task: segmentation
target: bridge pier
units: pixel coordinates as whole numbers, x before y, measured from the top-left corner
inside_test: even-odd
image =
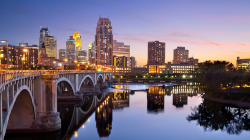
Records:
[[[40,86],[40,94],[38,94],[36,93],[35,99],[35,103],[37,107],[36,110],[37,111],[36,116],[37,114],[36,121],[36,129],[40,130],[38,131],[40,132],[53,131],[58,130],[61,128],[61,124],[60,115],[57,111],[57,79],[60,77],[57,75],[47,74],[49,75],[42,75],[41,80],[36,82],[40,82],[42,83],[37,85]]]

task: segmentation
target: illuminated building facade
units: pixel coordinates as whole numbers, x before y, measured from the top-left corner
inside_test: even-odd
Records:
[[[198,68],[198,65],[189,64],[185,63],[187,64],[171,64],[170,68],[172,69],[173,73],[183,73],[181,74],[188,73],[195,73],[197,68]],[[169,66],[168,67],[169,69]]]
[[[112,61],[113,55],[113,51],[112,49],[113,45],[113,41],[112,28],[110,20],[107,18],[99,18],[96,29],[95,41],[96,51],[96,65],[105,65],[110,66],[114,63]]]
[[[237,69],[240,70],[246,71],[249,72],[250,70],[250,59],[240,59],[240,57],[237,57],[236,66]]]
[[[173,94],[173,105],[177,107],[183,107],[183,105],[187,105],[187,94],[183,93],[181,94]]]
[[[173,62],[173,64],[188,63],[189,50],[185,50],[185,47],[176,47],[178,48],[174,49]]]
[[[124,91],[121,91],[113,92],[112,97],[112,103],[113,109],[128,107],[129,105],[129,95],[130,91],[128,90]]]
[[[112,72],[117,75],[121,75],[126,73],[130,73],[131,72],[131,68],[127,66],[127,64],[128,60],[129,62],[128,57],[122,56],[124,57],[113,56],[113,66],[115,67],[112,67]]]
[[[28,66],[28,64],[29,62],[30,66],[34,66],[33,67],[37,66],[38,62],[38,51],[39,47],[36,45],[24,47],[20,46],[16,46],[8,45],[8,49],[9,67],[20,67],[24,66],[24,67]],[[3,56],[0,60],[1,68],[7,68],[7,46],[5,45],[1,45],[0,48],[0,55],[2,54]],[[25,52],[24,49],[25,49],[29,50]]]
[[[81,50],[81,37],[79,31],[75,31],[77,32],[74,32],[73,37],[76,42],[76,46],[77,50]]]
[[[165,67],[166,69],[166,65],[149,65],[149,73],[165,73],[163,71]]]
[[[66,58],[66,49],[59,49],[59,60],[60,62],[64,62]]]
[[[95,65],[96,61],[96,50],[95,43],[94,42],[90,42],[89,45],[88,56],[88,60],[90,65]]]
[[[162,87],[160,87],[156,86],[158,87],[153,87],[148,89],[147,92],[147,106],[148,112],[157,112],[155,113],[159,112],[164,111],[164,101],[165,89]]]
[[[69,63],[74,63],[75,60],[76,62],[76,42],[73,37],[74,36],[70,36],[70,37],[66,42],[66,58]]]
[[[130,59],[129,61],[130,55],[130,45],[124,45],[124,43],[122,42],[117,42],[117,40],[113,40],[113,56],[123,57],[124,56],[128,58],[127,61],[128,61],[127,63],[127,67],[130,67]]]
[[[87,51],[85,50],[78,50],[78,63],[85,64],[87,64],[88,63],[87,58]]]
[[[109,136],[112,128],[112,98],[110,94],[99,106],[100,107],[97,107],[95,114],[96,126],[98,133],[100,137],[105,137]]]
[[[45,46],[43,42],[42,47],[40,51],[40,55],[38,59],[38,65],[45,66],[54,66],[55,57],[48,57],[47,52],[46,54],[47,48],[46,50]]]
[[[156,41],[152,42],[148,42],[148,65],[160,64],[164,64],[165,62],[165,43],[163,42]]]

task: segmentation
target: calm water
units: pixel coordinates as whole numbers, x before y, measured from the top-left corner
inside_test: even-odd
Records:
[[[62,128],[60,131],[44,136],[37,136],[25,135],[23,139],[28,136],[31,139],[60,139],[83,140],[108,139],[112,140],[143,139],[147,140],[158,139],[195,139],[212,140],[210,139],[243,140],[250,139],[250,110],[248,109],[234,107],[223,104],[205,100],[200,97],[200,90],[198,86],[176,86],[138,85],[117,85],[114,87],[121,89],[131,89],[133,90],[118,91],[104,95],[94,95],[85,97],[83,102],[79,103],[58,103],[58,111],[60,112],[62,121]],[[8,139],[17,139],[22,138],[19,136],[18,138],[14,136]]]

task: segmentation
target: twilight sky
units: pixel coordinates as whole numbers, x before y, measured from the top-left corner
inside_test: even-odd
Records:
[[[9,44],[16,45],[21,42],[26,42],[30,44],[39,44],[39,36],[40,26],[49,27],[50,35],[57,37],[57,49],[61,49],[66,48],[66,40],[76,31],[80,32],[82,39],[82,49],[88,49],[88,43],[94,41],[95,35],[95,30],[99,16],[110,18],[113,31],[113,38],[130,46],[130,50],[131,56],[135,56],[139,66],[147,63],[147,42],[157,40],[166,43],[166,62],[172,61],[173,57],[173,50],[178,46],[185,46],[189,51],[189,55],[199,59],[199,63],[206,60],[226,60],[236,64],[236,57],[246,58],[250,58],[250,0],[0,0],[0,40],[3,39],[9,40]]]

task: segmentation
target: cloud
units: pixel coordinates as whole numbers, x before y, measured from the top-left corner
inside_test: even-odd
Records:
[[[244,44],[240,43],[230,40],[231,41],[236,43],[240,45],[247,46]]]
[[[208,42],[217,46],[221,48],[224,48],[220,46],[222,45],[221,44],[215,43],[202,38],[198,37],[185,34],[178,32],[174,32],[171,34],[169,35],[180,37],[188,37],[197,38],[204,41]]]
[[[120,10],[117,9],[120,13],[128,16],[133,17],[140,20],[144,21],[148,23],[154,23],[148,20],[146,20],[142,18],[131,15],[120,11]]]

